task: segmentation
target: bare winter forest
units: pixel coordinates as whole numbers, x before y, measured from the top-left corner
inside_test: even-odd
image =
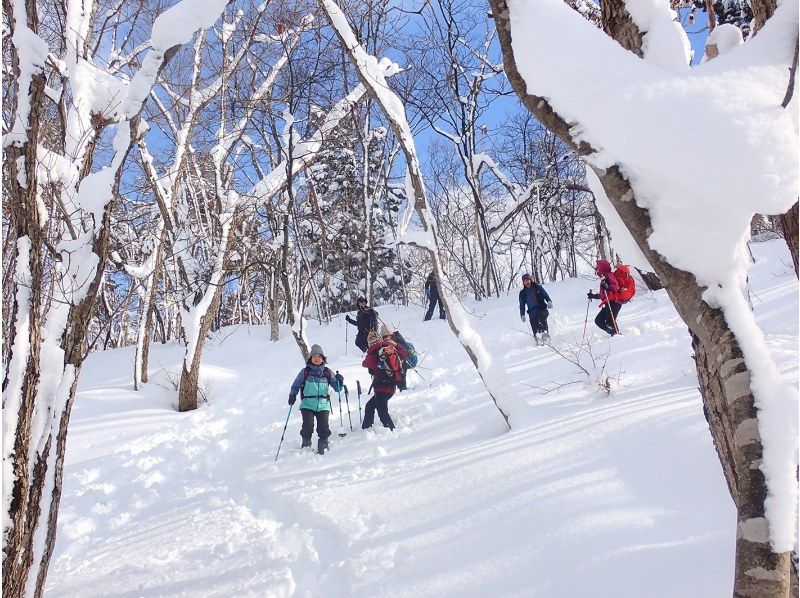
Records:
[[[135,346],[130,382],[137,392],[147,385],[153,344],[180,343],[184,361],[172,389],[178,411],[194,411],[205,399],[198,379],[208,336],[230,325],[259,325],[272,342],[290,333],[303,360],[310,356],[309,322],[328,324],[364,296],[370,305],[424,305],[424,282],[433,271],[451,328],[508,429],[521,417],[501,364],[493,359],[463,302],[492,300],[517,290],[523,272],[545,285],[593,273],[597,259],[630,264],[643,289],[666,292],[689,331],[706,418],[737,513],[735,596],[788,596],[797,592],[796,525],[797,427],[785,418],[797,409],[797,390],[780,378],[743,291],[747,284],[747,239],[783,238],[798,270],[797,138],[797,6],[772,0],[751,1],[539,0],[312,1],[188,0],[3,0],[3,596],[42,596],[55,546],[69,424],[83,363],[92,352]],[[690,40],[686,30],[697,23],[704,28]]]

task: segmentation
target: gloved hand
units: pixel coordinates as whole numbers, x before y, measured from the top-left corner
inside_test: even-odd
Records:
[[[547,301],[547,308],[552,310],[553,309],[553,305],[552,301]]]
[[[352,324],[356,324],[358,323],[354,320],[348,315],[346,315],[346,321]]]
[[[296,396],[294,395],[290,395],[288,402],[289,405],[293,405],[296,401]]]
[[[525,316],[523,315],[520,316],[521,322],[523,322],[524,324],[525,320]]]
[[[591,300],[594,299],[598,299],[601,297],[597,294],[593,293],[591,291],[587,293],[587,299]]]
[[[340,385],[343,385],[344,381],[342,374],[338,373],[337,373],[335,377],[337,381],[338,381]]]

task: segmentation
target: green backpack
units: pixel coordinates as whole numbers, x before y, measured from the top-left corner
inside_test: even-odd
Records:
[[[418,354],[415,349],[414,345],[410,342],[406,340],[405,346],[408,351],[409,355],[405,362],[409,367],[413,368],[417,366],[419,361]]]

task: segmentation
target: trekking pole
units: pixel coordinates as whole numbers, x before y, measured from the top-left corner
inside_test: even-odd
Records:
[[[347,435],[343,431],[343,418],[341,400],[341,390],[339,390],[338,393],[338,399],[340,415],[340,430],[338,434],[341,438]],[[337,374],[338,376],[338,372],[337,370]]]
[[[351,433],[353,430],[352,419],[350,410],[349,405],[349,391],[347,386],[345,384],[344,389],[345,393],[348,416],[350,427]]]
[[[287,415],[286,421],[280,441],[278,449],[276,453],[275,462],[277,461],[281,446],[284,439],[285,433],[287,428],[293,405],[290,405],[290,407],[289,411]]]
[[[591,299],[588,299],[587,303],[587,307],[585,319],[584,324],[582,339],[582,343],[585,339],[586,331],[588,320],[589,311],[591,304]],[[590,288],[589,293],[591,293],[591,289]]]
[[[359,426],[363,426],[363,420],[362,416],[361,403],[360,398],[361,400],[361,388],[360,381],[357,380],[357,390],[358,398],[359,420]]]
[[[426,379],[419,371],[419,366],[415,366],[410,368],[411,369],[415,372],[415,374],[419,376],[423,381],[426,381]]]
[[[610,302],[607,303],[612,322],[616,334],[621,334],[616,321],[616,317],[614,315],[613,310],[610,304]]]
[[[610,300],[609,300],[607,292],[604,292],[605,296],[606,305],[608,308],[612,323],[616,334],[620,334],[619,328],[618,328],[611,304]]]
[[[346,357],[348,354],[348,346],[349,342],[348,338],[349,334],[348,335],[349,327],[349,321],[348,323],[345,317],[345,322],[346,342],[346,347],[345,351]],[[346,316],[347,318],[347,313]]]

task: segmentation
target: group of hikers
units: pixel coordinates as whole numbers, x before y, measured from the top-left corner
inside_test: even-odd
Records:
[[[407,369],[417,366],[417,356],[412,344],[389,324],[381,322],[377,311],[369,305],[365,297],[359,297],[356,302],[357,313],[355,320],[347,314],[346,321],[358,328],[354,344],[364,353],[362,364],[367,370],[373,381],[368,392],[374,392],[365,405],[361,427],[366,430],[372,427],[376,411],[383,426],[393,431],[395,426],[388,410],[388,403],[397,390],[405,390]],[[326,366],[327,360],[320,345],[313,344],[305,367],[297,374],[289,394],[289,406],[295,404],[298,393],[301,397],[302,425],[301,429],[302,447],[311,447],[315,423],[318,437],[317,453],[322,454],[329,448],[328,440],[331,434],[329,419],[331,409],[330,390],[339,393],[345,388],[343,375],[333,372]],[[608,260],[599,259],[596,263],[595,273],[600,279],[598,293],[588,291],[587,300],[600,299],[600,309],[595,319],[596,326],[611,336],[619,334],[617,320],[622,304],[630,300],[635,292],[635,284],[628,267],[620,264],[614,272]],[[526,310],[536,345],[550,341],[547,319],[553,303],[545,288],[526,273],[522,277],[523,288],[519,291],[519,306],[520,318],[524,323]],[[424,320],[429,321],[438,303],[440,319],[446,318],[434,273],[430,272],[425,284],[425,291],[429,304]],[[360,409],[360,386],[359,382],[359,413]]]
[[[611,265],[607,260],[599,259],[596,263],[595,273],[600,279],[598,294],[590,290],[587,294],[588,301],[600,299],[600,309],[594,321],[597,327],[611,336],[619,334],[617,318],[623,303],[629,302],[635,292],[635,282],[630,273],[629,266],[622,264],[612,271]],[[544,344],[550,340],[547,321],[549,310],[553,309],[553,303],[543,286],[535,282],[528,273],[522,275],[523,288],[519,291],[519,309],[521,321],[524,322],[526,309],[536,344]]]
[[[394,431],[395,426],[388,410],[388,403],[397,390],[405,390],[407,370],[417,365],[417,356],[413,345],[408,341],[390,324],[384,323],[378,324],[380,319],[376,310],[368,305],[366,298],[360,297],[356,300],[357,314],[355,319],[346,316],[347,322],[356,326],[358,330],[355,341],[356,346],[364,353],[362,364],[371,376],[372,383],[367,393],[374,392],[365,405],[361,427],[365,430],[373,427],[376,410],[382,426]],[[294,405],[299,392],[302,398],[300,406],[303,421],[301,429],[302,448],[311,447],[315,423],[318,437],[317,452],[322,455],[329,447],[330,428],[329,421],[331,406],[329,395],[330,390],[340,393],[344,387],[344,378],[338,372],[334,375],[326,365],[327,361],[321,346],[314,344],[305,368],[300,371],[290,389],[289,405]],[[359,413],[360,409],[360,386],[359,382]]]

